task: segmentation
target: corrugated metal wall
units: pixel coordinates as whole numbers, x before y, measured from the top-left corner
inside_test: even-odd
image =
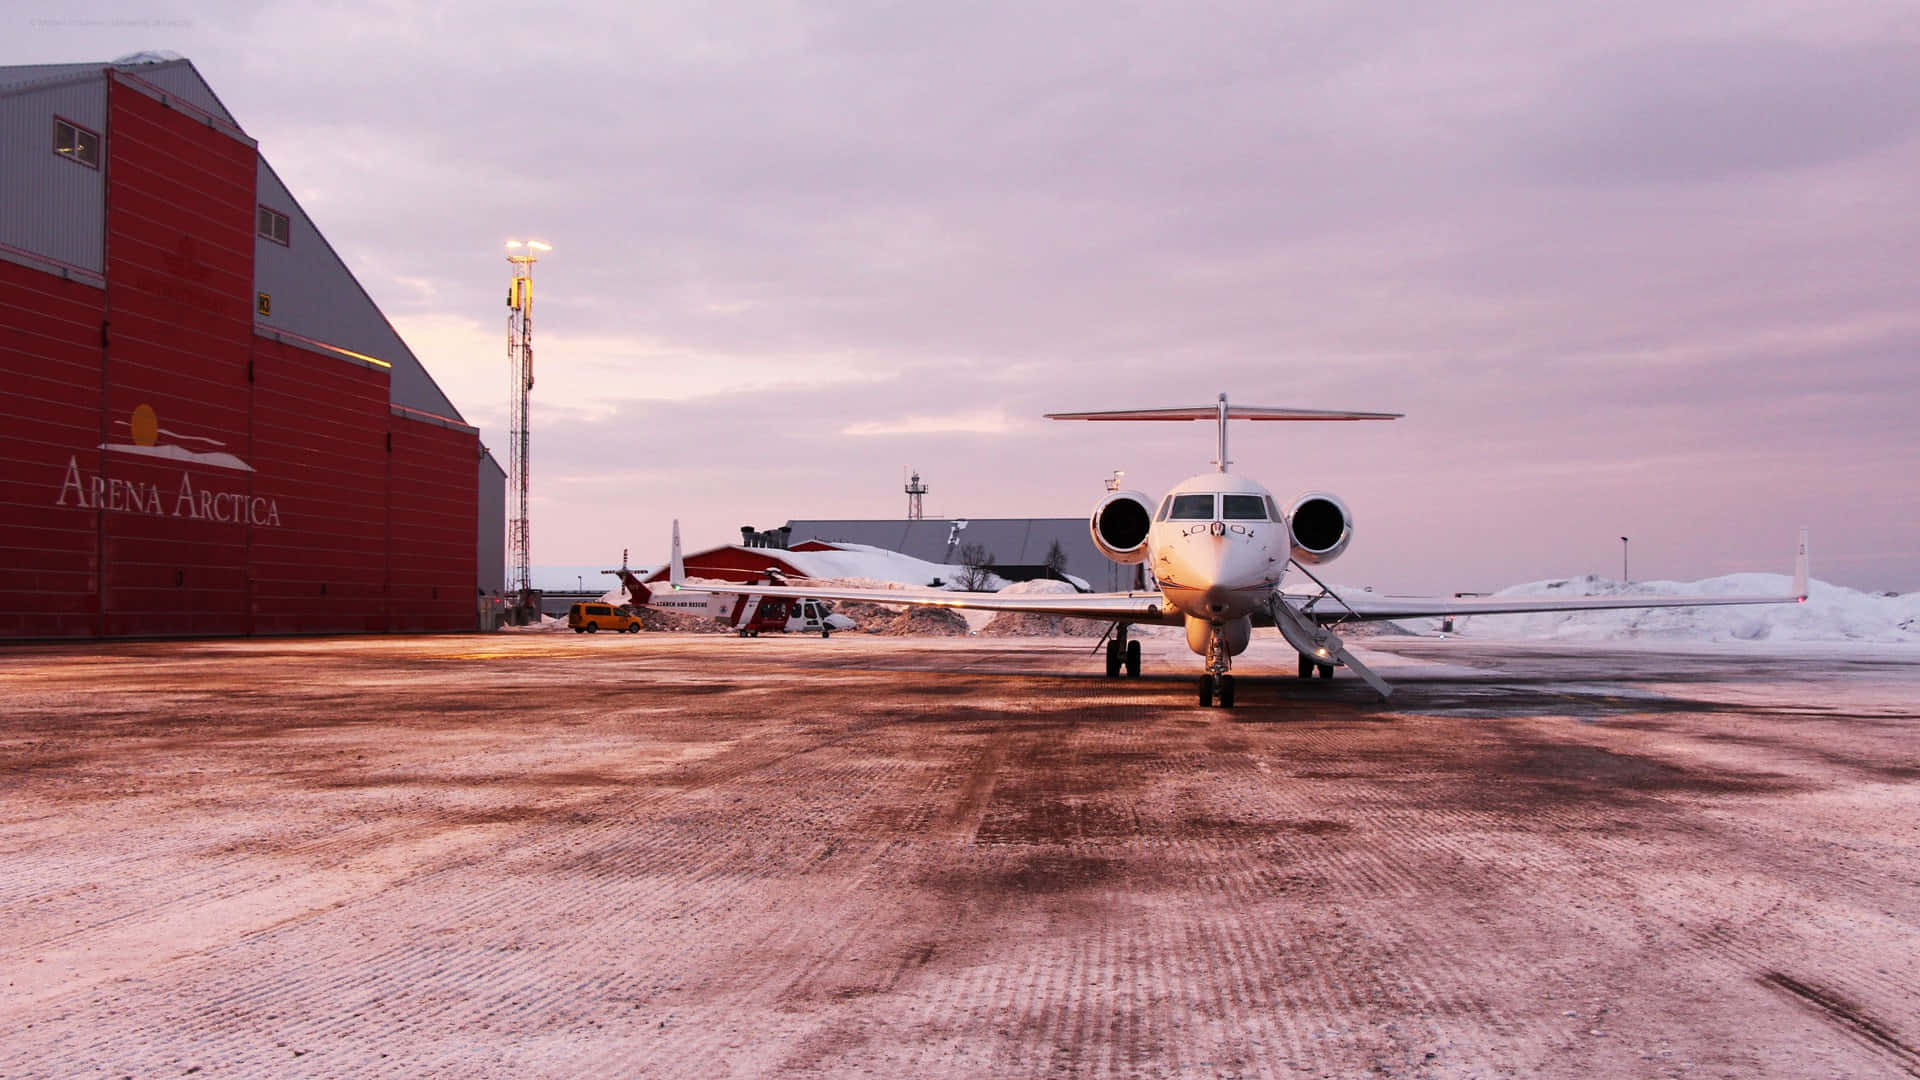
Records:
[[[86,636],[96,632],[98,517],[80,505],[91,502],[91,480],[101,474],[102,352],[100,338],[104,299],[103,290],[0,260],[0,379],[7,391],[0,395],[0,542],[0,636]]]
[[[63,118],[103,136],[102,159],[105,155],[106,103],[104,81],[94,74],[51,86],[0,92],[0,162],[5,162],[5,191],[0,200],[0,245],[98,275],[102,270],[104,223],[103,198],[105,169],[88,167],[54,153],[54,117]]]
[[[394,629],[403,630],[447,630],[473,627],[478,611],[473,539],[477,520],[475,501],[471,497],[478,446],[474,431],[395,415],[390,420],[393,450],[390,456],[389,519],[394,539],[390,547]]]
[[[490,454],[481,454],[478,465],[478,525],[476,538],[477,588],[485,593],[504,595],[506,546],[504,527],[506,509],[505,472]]]
[[[272,500],[267,508],[281,524],[255,530],[252,554],[254,631],[262,633],[383,630],[387,625],[388,524],[387,381],[385,371],[257,337],[254,342],[254,428],[252,458],[256,494]]]
[[[109,327],[106,407],[109,468],[114,475],[157,494],[141,511],[104,515],[104,632],[111,635],[247,633],[249,523],[236,501],[252,497],[253,474],[244,460],[249,452],[253,178],[255,149],[115,78],[109,81],[112,153],[108,176],[107,320]],[[139,415],[152,416],[157,427],[141,432]]]

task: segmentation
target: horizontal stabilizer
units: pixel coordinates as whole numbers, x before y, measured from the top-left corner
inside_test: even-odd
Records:
[[[1277,421],[1332,421],[1389,420],[1401,418],[1404,414],[1397,413],[1233,405],[1228,405],[1225,419]],[[1191,407],[1044,414],[1045,418],[1055,420],[1125,421],[1217,421],[1222,418],[1219,405]]]

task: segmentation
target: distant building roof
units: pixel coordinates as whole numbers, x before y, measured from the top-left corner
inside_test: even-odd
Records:
[[[1096,591],[1115,591],[1130,587],[1134,568],[1114,563],[1093,547],[1086,518],[972,518],[964,519],[883,519],[829,520],[797,519],[786,523],[794,547],[810,539],[868,545],[902,553],[932,563],[957,564],[963,545],[976,544],[988,551],[995,563],[1004,566],[1039,566],[1045,562],[1051,546],[1057,542],[1066,558],[1065,571],[1088,582]]]

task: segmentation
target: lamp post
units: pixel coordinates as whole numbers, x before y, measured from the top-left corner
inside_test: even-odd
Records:
[[[508,297],[507,343],[511,383],[510,410],[509,514],[507,544],[510,563],[508,587],[518,613],[515,622],[523,625],[537,620],[537,607],[530,575],[529,465],[530,435],[530,391],[534,383],[532,323],[531,316],[533,269],[541,254],[553,250],[545,241],[506,241],[507,259],[513,270]]]
[[[1630,583],[1630,576],[1628,570],[1628,550],[1629,538],[1621,535],[1623,568],[1622,573],[1623,584]]]

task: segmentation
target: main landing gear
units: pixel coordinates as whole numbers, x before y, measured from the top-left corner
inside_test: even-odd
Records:
[[[1204,707],[1212,706],[1217,702],[1221,708],[1233,708],[1235,701],[1235,679],[1229,672],[1232,652],[1228,645],[1225,628],[1217,624],[1212,627],[1209,635],[1206,655],[1207,671],[1201,678],[1199,686],[1199,703]]]
[[[1128,677],[1139,677],[1141,669],[1141,651],[1139,642],[1130,638],[1128,624],[1119,624],[1112,639],[1107,642],[1105,657],[1107,678],[1119,677],[1123,668]]]
[[[1334,665],[1320,662],[1304,653],[1299,655],[1299,679],[1313,679],[1316,675],[1320,678],[1331,680],[1334,676]]]

